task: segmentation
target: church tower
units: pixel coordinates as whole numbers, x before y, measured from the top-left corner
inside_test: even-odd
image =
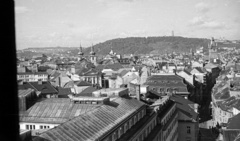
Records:
[[[210,42],[208,46],[209,52],[209,61],[211,61],[213,59],[218,59],[216,58],[217,52],[217,43],[215,41],[213,37],[212,37]]]
[[[95,54],[96,54],[94,51],[93,44],[91,47],[90,57],[90,61],[95,65],[97,65],[97,62]]]
[[[83,57],[84,53],[83,54],[81,43],[80,46],[78,54],[79,55],[79,59],[80,61]]]

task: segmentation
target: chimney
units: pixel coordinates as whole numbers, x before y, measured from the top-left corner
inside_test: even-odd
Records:
[[[194,106],[194,110],[197,114],[198,112],[198,104],[195,103]]]
[[[42,85],[42,80],[40,78],[38,81],[38,85]]]

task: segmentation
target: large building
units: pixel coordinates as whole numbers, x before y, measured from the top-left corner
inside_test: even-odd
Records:
[[[48,76],[47,72],[19,72],[17,75],[17,80],[23,80],[25,82],[36,82],[40,80],[42,81],[46,81],[48,80]]]
[[[150,141],[177,141],[178,135],[177,129],[178,125],[177,119],[178,115],[175,103],[166,96],[162,97],[157,100],[150,106],[138,100],[131,98],[126,95],[110,100],[105,100],[102,102],[87,101],[85,98],[85,102],[82,101],[84,98],[80,97],[71,97],[71,100],[65,101],[60,104],[55,103],[54,99],[43,102],[37,104],[35,108],[34,107],[27,111],[27,115],[20,117],[21,121],[28,120],[29,123],[22,123],[20,127],[25,128],[44,128],[44,126],[49,126],[50,129],[40,133],[32,140],[37,141],[41,140],[45,141],[58,140],[58,141],[75,140],[84,141],[88,140],[111,141],[141,141],[145,140]],[[40,124],[31,125],[29,124],[34,122],[30,120],[38,120]],[[59,110],[57,106],[63,107]],[[34,109],[38,109],[38,111],[33,111]],[[33,115],[39,115],[39,118]],[[50,105],[47,106],[46,102]],[[38,108],[40,105],[42,108]],[[88,107],[88,110],[84,109]],[[44,120],[45,124],[42,124]],[[47,121],[48,125],[45,125]],[[52,123],[57,122],[59,123]]]
[[[183,83],[183,78],[180,77],[174,74],[172,75],[153,75],[149,77],[144,85],[148,85],[149,86],[149,90],[152,90],[162,94],[173,93],[177,95],[180,95],[184,97],[188,97],[189,93],[187,87],[187,85]]]
[[[80,103],[75,103],[68,98],[59,98],[41,99],[37,101],[36,101],[34,105],[24,110],[21,110],[20,113],[19,119],[20,129],[34,130],[43,129],[49,129],[64,123],[65,122],[71,119],[87,112],[94,109],[94,108],[99,107],[102,103],[98,102],[104,100],[108,98],[95,98],[87,97],[79,100],[77,101]]]

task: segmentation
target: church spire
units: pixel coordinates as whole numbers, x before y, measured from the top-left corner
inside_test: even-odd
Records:
[[[80,46],[78,55],[83,56],[84,54],[82,50],[82,47],[80,42]]]
[[[93,55],[93,57],[96,53],[94,51],[93,45],[92,43],[90,55]]]

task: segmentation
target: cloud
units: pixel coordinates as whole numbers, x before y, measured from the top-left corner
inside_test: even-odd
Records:
[[[206,18],[199,16],[201,17],[195,17],[190,21],[190,25],[195,26],[204,24],[205,21],[203,20]]]
[[[203,13],[208,13],[206,12],[210,11],[211,7],[209,4],[202,2],[198,3],[195,5],[195,9],[196,8],[198,12]]]
[[[21,6],[16,6],[15,9],[15,13],[20,14],[21,13],[25,13],[30,11],[27,7]]]
[[[224,23],[212,20],[207,17],[201,16],[197,17],[195,17],[191,20],[190,21],[190,26],[202,28],[207,29],[225,29],[226,27],[226,25]]]
[[[227,26],[223,23],[222,23],[215,21],[207,21],[206,23],[205,21],[203,25],[202,23],[202,27],[204,28],[217,29],[225,29],[226,27]]]

